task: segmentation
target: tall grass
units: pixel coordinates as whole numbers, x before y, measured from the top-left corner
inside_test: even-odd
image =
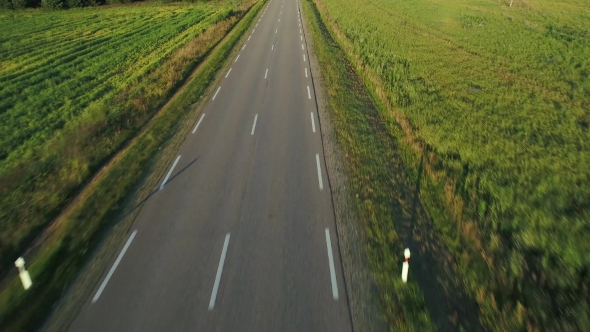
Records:
[[[421,196],[445,242],[452,252],[468,292],[478,301],[482,322],[489,330],[586,330],[590,328],[589,294],[590,220],[590,132],[590,52],[589,7],[579,1],[515,1],[511,8],[506,1],[400,0],[315,0],[324,7],[326,20],[381,106],[381,115],[389,125],[390,134],[402,139],[406,163],[417,169],[420,158],[424,155],[426,176],[423,180]]]
[[[200,52],[210,46],[210,37],[201,36],[208,27],[232,15],[232,7],[226,4],[214,5],[148,5],[62,12],[38,12],[30,11],[0,14],[5,29],[0,32],[0,86],[0,218],[0,271],[12,267],[12,261],[21,254],[34,237],[59,213],[102,165],[146,124],[199,60],[195,48],[201,47]],[[192,58],[177,59],[161,67],[171,55],[191,41],[199,40],[201,44],[193,46]],[[31,44],[36,45],[27,52],[20,51]]]
[[[27,291],[23,291],[19,280],[15,279],[0,292],[0,325],[3,331],[31,331],[39,326],[55,301],[75,277],[84,264],[89,252],[95,247],[98,235],[113,219],[121,210],[121,205],[130,192],[146,174],[149,170],[149,165],[160,148],[174,135],[179,123],[192,109],[192,105],[199,100],[206,89],[243,33],[249,26],[264,2],[245,2],[232,11],[230,16],[225,19],[218,17],[219,21],[176,52],[154,72],[150,79],[161,83],[182,81],[167,80],[168,76],[174,74],[185,79],[190,71],[186,69],[188,63],[201,63],[179,94],[173,98],[143,130],[94,180],[79,198],[54,225],[54,231],[42,243],[36,255],[30,261],[28,266],[35,283],[33,287]],[[134,104],[134,90],[125,90],[128,95],[121,99]],[[85,123],[93,123],[92,118],[87,118]]]

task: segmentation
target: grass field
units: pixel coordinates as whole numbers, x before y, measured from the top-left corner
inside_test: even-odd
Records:
[[[28,268],[35,283],[29,290],[24,291],[17,277],[12,280],[0,290],[0,325],[3,331],[30,331],[38,328],[57,300],[69,286],[85,264],[89,254],[95,249],[105,229],[126,215],[132,219],[136,204],[141,204],[170,161],[164,160],[157,164],[154,158],[164,152],[171,153],[177,149],[170,141],[180,144],[180,140],[174,138],[176,132],[192,126],[199,112],[194,112],[194,104],[201,99],[225,61],[264,3],[259,1],[242,1],[226,6],[221,4],[207,28],[179,48],[135,83],[100,102],[103,107],[90,108],[89,117],[73,126],[88,131],[88,124],[99,127],[105,122],[108,128],[97,133],[118,135],[118,131],[128,130],[130,137],[133,130],[118,126],[122,119],[129,122],[144,113],[158,114],[140,129],[134,126],[136,135],[129,144],[121,147],[105,167],[94,178],[52,226],[52,230],[42,242],[28,262]],[[83,131],[68,131],[69,122],[59,134],[65,139]],[[61,317],[61,331],[77,311]],[[112,139],[109,135],[94,135],[92,142],[100,142]],[[145,110],[135,108],[137,98],[146,98]],[[103,116],[112,114],[112,109],[115,113],[114,122],[105,121]],[[169,98],[174,89],[183,82],[182,87],[173,98]],[[138,7],[117,7],[112,10],[138,10]],[[148,5],[146,10],[158,11],[158,6]],[[191,6],[176,6],[180,10],[190,10]],[[88,293],[94,284],[90,279],[90,288],[83,291]],[[160,91],[146,96],[145,91]],[[133,202],[130,206],[125,205],[127,198]],[[107,9],[91,9],[97,13]],[[139,194],[131,195],[136,188]],[[52,138],[45,144],[53,144]],[[102,259],[105,265],[109,260]]]
[[[145,125],[199,61],[205,52],[218,40],[217,36],[233,23],[226,20],[234,15],[230,3],[186,5],[178,4],[168,5],[148,3],[141,5],[61,11],[44,11],[30,10],[0,13],[0,152],[0,270],[12,267],[12,263],[31,241],[66,205],[103,164]]]
[[[405,143],[399,145],[404,161],[417,178],[420,159],[424,156],[424,175],[420,195],[442,239],[453,255],[467,293],[479,303],[480,322],[489,330],[529,331],[546,330],[586,330],[590,328],[589,294],[590,242],[590,132],[590,7],[583,1],[515,1],[511,8],[508,1],[400,0],[314,0],[326,24],[373,95],[390,135]]]

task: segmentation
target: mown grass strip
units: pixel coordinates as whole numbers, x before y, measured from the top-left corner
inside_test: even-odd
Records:
[[[94,182],[86,197],[78,202],[58,222],[59,229],[54,232],[54,236],[46,241],[35,258],[29,263],[29,270],[34,281],[33,287],[25,292],[17,278],[0,293],[0,325],[4,331],[30,331],[38,327],[52,305],[79,271],[86,259],[88,252],[94,248],[97,236],[121,210],[120,205],[129,194],[131,189],[146,175],[147,167],[163,144],[174,135],[175,129],[214,79],[217,72],[243,33],[247,29],[264,2],[258,2],[246,11],[245,15],[240,21],[197,70],[192,80],[185,87],[149,125],[130,147],[121,153],[102,177]]]
[[[328,109],[333,121],[339,147],[344,153],[345,165],[356,199],[356,204],[364,225],[367,231],[367,248],[370,259],[370,264],[379,282],[379,291],[384,311],[383,315],[389,325],[391,331],[435,331],[426,308],[421,290],[412,278],[405,285],[401,279],[402,247],[398,240],[393,221],[396,212],[391,203],[396,200],[394,187],[399,180],[400,170],[399,159],[390,148],[391,141],[379,122],[378,115],[370,96],[365,90],[343,52],[331,37],[323,23],[314,3],[308,0],[303,0],[303,7],[313,39],[314,50],[320,64],[322,81],[328,96]]]

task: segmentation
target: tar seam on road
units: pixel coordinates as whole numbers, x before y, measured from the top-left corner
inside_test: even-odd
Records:
[[[318,178],[320,190],[323,190],[323,184],[321,172],[320,162],[319,158],[319,154],[316,154],[316,161],[318,174]]]
[[[170,176],[178,162],[181,157],[180,154],[176,159],[171,168],[166,176],[164,180],[159,188],[159,190],[162,190],[166,184]]]
[[[233,68],[230,68],[225,76],[226,79],[230,73],[232,69]]]
[[[257,121],[258,114],[256,114],[255,117],[253,124],[252,131],[251,130],[251,135],[254,135],[256,125]]]
[[[92,300],[92,303],[94,303],[98,300],[106,285],[112,276],[115,270],[119,264],[121,260],[131,243],[135,236],[138,230],[134,230],[112,267],[99,289]]]
[[[192,133],[193,135],[196,132],[199,126],[205,115],[205,113],[203,113],[200,118],[193,130]]]
[[[311,99],[310,89],[308,85],[307,87],[308,97],[308,99]]]
[[[312,128],[314,133],[316,132],[315,127],[315,123],[314,119],[313,112],[311,112],[311,116]]]
[[[208,309],[211,310],[215,307],[214,306],[218,289],[222,272],[226,255],[228,245],[230,237],[230,233],[227,233],[226,235],[224,244],[221,256],[219,263],[215,281]]]
[[[325,229],[327,248],[329,260],[330,276],[331,274],[332,291],[334,300],[338,300],[338,293],[337,282],[335,274],[334,262],[332,252],[331,241],[330,237],[329,230],[328,228]]]

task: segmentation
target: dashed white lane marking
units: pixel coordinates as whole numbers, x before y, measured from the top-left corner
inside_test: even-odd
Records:
[[[323,190],[323,184],[321,172],[320,162],[319,158],[319,154],[316,154],[316,161],[318,174],[318,178],[320,190]]]
[[[238,55],[235,60],[234,62],[238,62],[237,61],[240,55],[238,53]]]
[[[265,74],[265,80],[267,78],[268,70],[268,69],[267,67]]]
[[[205,115],[205,113],[203,113],[200,118],[193,130],[192,133],[193,134],[195,133],[199,126]]]
[[[300,28],[300,33],[302,33],[302,30]]]
[[[164,180],[159,188],[159,190],[162,190],[166,184],[171,174],[176,166],[178,162],[181,157],[180,154],[176,159],[169,171]]]
[[[92,303],[96,303],[107,284],[121,260],[127,250],[134,238],[138,230],[134,230],[125,245],[114,264],[113,265],[99,289],[92,300]]]
[[[232,69],[233,68],[230,68],[225,76],[226,79],[230,73]]]
[[[274,50],[274,45],[273,43],[271,50]]]
[[[301,42],[302,40],[302,36],[300,36]]]
[[[255,31],[255,29],[253,29],[252,33],[256,32]]]
[[[250,40],[251,36],[249,36],[248,38],[248,42]]]
[[[303,61],[305,62],[306,61],[305,54],[303,56]]]
[[[307,87],[308,97],[308,99],[311,99],[310,89],[308,85]]]
[[[212,99],[212,100],[216,100],[215,99],[217,95],[220,90],[220,88],[219,86]]]
[[[306,79],[308,77],[307,70],[307,68],[305,68],[305,73]]]
[[[302,50],[304,50],[304,46],[305,45],[301,44]]]
[[[245,43],[242,49],[243,51],[245,49],[246,45]]]
[[[215,302],[217,293],[219,286],[221,276],[227,251],[227,249],[230,237],[230,233],[227,233],[226,235],[224,244],[218,267],[216,276],[212,293],[211,298],[209,304],[209,310],[213,310]]]
[[[257,121],[258,114],[256,114],[255,117],[253,124],[252,131],[251,130],[251,135],[254,135],[256,125]]]
[[[311,119],[312,125],[312,129],[314,133],[316,132],[315,127],[315,123],[314,119],[313,112],[311,112]]]
[[[277,21],[280,22],[280,19]]]
[[[330,272],[332,287],[332,291],[334,300],[338,300],[338,291],[336,278],[335,273],[334,262],[332,252],[331,241],[330,237],[329,230],[327,227],[326,230],[325,228],[327,248],[329,261]]]
[[[278,33],[278,29],[276,29],[276,33]]]

